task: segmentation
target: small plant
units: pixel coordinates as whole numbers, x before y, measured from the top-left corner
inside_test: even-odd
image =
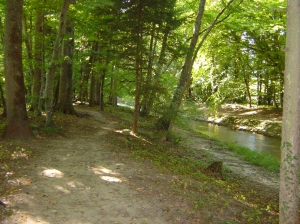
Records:
[[[40,132],[44,134],[54,136],[60,134],[64,133],[62,132],[64,131],[60,128],[53,126],[55,127],[44,127],[40,129]]]

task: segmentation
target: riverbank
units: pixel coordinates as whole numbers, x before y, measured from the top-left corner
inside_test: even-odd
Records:
[[[207,108],[201,108],[198,110],[204,112],[200,115],[195,116],[195,120],[209,122],[218,125],[226,126],[236,130],[247,131],[260,134],[271,137],[281,138],[282,118],[282,109],[276,108],[267,108],[255,107],[249,108],[245,106],[233,104],[225,104],[221,106],[216,114],[211,113]]]

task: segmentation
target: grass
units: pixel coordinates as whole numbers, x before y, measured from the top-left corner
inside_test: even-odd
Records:
[[[240,146],[233,143],[219,143],[220,145],[225,147],[230,150],[234,151],[237,155],[246,161],[252,164],[260,166],[265,168],[270,171],[277,172],[279,172],[280,166],[280,162],[272,156],[252,150],[246,147]]]

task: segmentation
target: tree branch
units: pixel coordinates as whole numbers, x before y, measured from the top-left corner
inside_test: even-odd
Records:
[[[202,31],[201,32],[200,34],[204,32],[205,30],[205,33],[200,42],[197,46],[196,50],[194,51],[193,60],[194,62],[196,58],[198,53],[204,42],[208,36],[209,34],[216,25],[226,20],[232,14],[229,14],[222,19],[220,21],[219,19],[230,5],[234,2],[234,0],[230,0],[227,4],[218,14],[212,23],[209,27]],[[239,0],[241,1],[237,4],[240,5],[243,1],[244,0]]]

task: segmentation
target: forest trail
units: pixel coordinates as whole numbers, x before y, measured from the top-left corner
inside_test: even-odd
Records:
[[[70,130],[67,138],[55,139],[35,139],[27,143],[36,150],[42,151],[40,158],[30,160],[30,166],[24,168],[22,176],[10,182],[21,186],[19,192],[4,200],[13,209],[14,214],[2,223],[7,224],[31,224],[35,223],[46,224],[79,224],[150,223],[155,223],[159,224],[170,223],[169,204],[164,194],[155,194],[155,189],[147,194],[143,193],[143,187],[135,184],[136,179],[143,182],[147,180],[147,186],[154,183],[148,180],[157,178],[164,179],[163,175],[153,173],[151,165],[136,162],[120,149],[116,150],[111,143],[112,135],[115,131],[116,125],[113,121],[109,121],[101,113],[94,111],[84,111],[87,118],[81,118]],[[127,140],[121,134],[118,140]],[[84,112],[77,108],[79,113]]]
[[[63,136],[52,138],[45,138],[41,137],[28,141],[21,142],[24,148],[28,147],[39,154],[36,158],[31,158],[22,165],[21,172],[8,178],[8,183],[14,186],[18,191],[2,199],[14,213],[1,223],[6,224],[118,224],[191,224],[214,223],[228,223],[227,220],[237,220],[229,223],[240,223],[240,220],[246,220],[253,217],[250,207],[239,200],[230,198],[222,189],[212,189],[204,184],[162,169],[146,159],[136,159],[128,149],[128,145],[138,143],[138,147],[143,147],[143,139],[133,140],[138,137],[130,135],[128,130],[121,130],[117,119],[101,112],[77,106],[76,110],[83,116],[72,121]],[[224,164],[233,172],[243,175],[243,182],[249,179],[253,183],[247,182],[246,190],[256,188],[265,200],[276,197],[276,183],[271,182],[277,178],[269,175],[259,168],[240,161],[231,154],[217,146],[211,141],[182,130],[178,130],[184,137],[182,144],[194,149],[196,158],[202,157],[207,149],[217,160],[224,160]],[[271,219],[267,223],[274,223]]]

